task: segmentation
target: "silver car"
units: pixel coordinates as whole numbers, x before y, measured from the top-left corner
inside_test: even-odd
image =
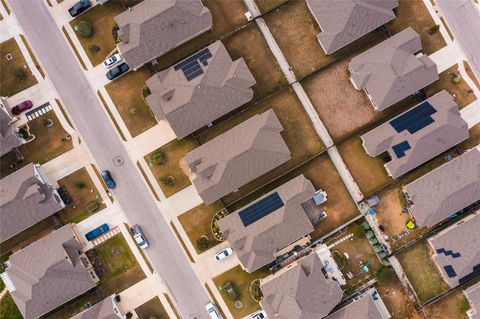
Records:
[[[131,227],[131,230],[134,238],[137,244],[141,249],[145,249],[149,247],[148,241],[147,241],[138,225],[135,225]]]

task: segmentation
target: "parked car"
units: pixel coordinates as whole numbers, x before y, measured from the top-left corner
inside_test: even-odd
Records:
[[[110,80],[112,80],[127,72],[129,69],[129,68],[128,64],[124,62],[124,63],[121,64],[112,68],[106,73],[106,77]]]
[[[123,60],[122,56],[119,54],[115,54],[115,55],[108,57],[105,61],[104,59],[103,63],[102,63],[104,67],[109,68],[113,66]]]
[[[71,16],[74,17],[78,16],[79,15],[91,7],[91,3],[90,0],[80,0],[80,1],[76,3],[68,10]]]
[[[210,302],[205,306],[208,314],[211,319],[220,319],[222,318],[219,313],[215,306],[212,302]]]
[[[90,241],[103,234],[109,231],[110,229],[107,223],[104,224],[87,233],[85,236],[88,241]]]
[[[266,312],[263,310],[260,311],[251,315],[250,318],[253,319],[262,319],[267,318]]]
[[[149,245],[148,242],[144,236],[139,226],[137,225],[135,225],[130,228],[132,232],[134,238],[137,244],[141,249],[145,249],[150,246]]]
[[[105,171],[102,171],[101,175],[106,185],[109,189],[114,189],[116,186],[116,184],[111,175],[109,171],[107,170],[103,170]]]
[[[229,247],[227,247],[227,248],[217,253],[214,257],[216,261],[220,261],[225,258],[233,254],[233,249]]]
[[[15,106],[11,109],[12,113],[12,114],[17,115],[21,114],[24,111],[30,109],[33,105],[33,104],[30,100],[26,100]]]

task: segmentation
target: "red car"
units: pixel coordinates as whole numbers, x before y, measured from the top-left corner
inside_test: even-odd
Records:
[[[24,111],[30,109],[33,105],[33,104],[30,100],[26,100],[15,106],[11,110],[14,115],[18,115]]]

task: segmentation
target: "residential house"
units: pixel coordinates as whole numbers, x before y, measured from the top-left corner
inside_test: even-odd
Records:
[[[249,101],[253,98],[253,92],[251,88],[256,82],[242,57],[233,61],[221,41],[217,41],[209,46],[199,51],[172,67],[157,73],[145,82],[152,93],[145,98],[147,102],[158,120],[167,120],[178,138],[182,138],[205,126],[210,124],[215,120]]]
[[[212,17],[210,11],[204,6],[200,0],[145,0],[115,17],[115,20],[119,28],[118,33],[122,41],[117,46],[125,61],[133,69],[137,69],[146,63],[151,61],[157,57],[162,55],[212,28]]]
[[[480,282],[479,282],[465,290],[464,293],[470,305],[470,309],[467,312],[467,316],[471,319],[480,319]]]
[[[25,319],[37,318],[48,313],[69,301],[95,287],[99,280],[87,256],[83,253],[79,235],[72,224],[68,224],[33,243],[10,256],[7,265],[5,272],[0,275],[18,308],[20,312]]]
[[[419,91],[439,78],[436,64],[427,56],[420,53],[422,47],[420,35],[409,27],[368,50],[354,57],[349,63],[350,79],[356,90],[364,90],[376,111],[382,111],[409,96]]]
[[[258,114],[195,149],[187,154],[185,158],[189,170],[187,173],[200,196],[207,205],[232,192],[286,162],[291,158],[291,154],[281,135],[283,128],[274,111],[271,109],[261,114]]]
[[[466,282],[480,274],[480,239],[478,235],[480,227],[480,210],[471,215],[432,237],[427,239],[434,252],[433,258],[443,277],[450,287],[453,288]]]
[[[359,296],[332,314],[324,319],[387,319],[391,318],[390,314],[377,290],[374,288],[370,288]]]
[[[71,318],[72,319],[121,319],[126,318],[120,306],[115,299],[116,295],[112,295],[103,300]]]
[[[384,165],[389,175],[396,178],[408,172],[451,148],[469,137],[468,124],[461,116],[453,97],[444,90],[396,117],[361,136],[364,149],[370,156],[375,157],[387,152],[391,160]]]
[[[396,17],[393,11],[398,5],[398,0],[345,0],[341,1],[335,0],[306,0],[307,6],[315,19],[321,30],[317,37],[320,44],[327,55],[331,54],[351,43],[372,31],[382,26]]]
[[[12,125],[17,119],[11,116],[8,110],[3,98],[1,98],[0,101],[0,157],[11,151],[15,148],[20,146],[27,142],[25,141],[18,132],[18,128]]]
[[[0,226],[0,242],[3,242],[61,210],[65,205],[56,190],[50,182],[40,165],[31,163],[2,179],[0,183],[0,217],[1,221]]]
[[[408,201],[408,210],[414,219],[416,224],[421,227],[425,226],[431,227],[442,221],[448,217],[473,204],[480,200],[480,150],[477,148],[471,150],[433,170],[405,186],[403,191]]]
[[[326,194],[322,191],[316,192],[311,182],[302,175],[300,175],[267,194],[245,207],[230,214],[218,221],[218,225],[223,235],[235,251],[243,268],[250,273],[274,261],[278,257],[278,253],[285,250],[285,247],[290,246],[290,250],[301,240],[314,230],[314,225],[318,224],[326,215],[321,205],[326,199]]]

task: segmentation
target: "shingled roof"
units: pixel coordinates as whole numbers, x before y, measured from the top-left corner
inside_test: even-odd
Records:
[[[24,140],[20,138],[15,134],[12,126],[10,122],[12,119],[5,108],[2,103],[0,110],[0,157],[7,153],[11,151],[12,149],[24,144]]]
[[[192,174],[190,178],[200,196],[207,205],[215,201],[284,163],[291,158],[290,152],[281,135],[283,128],[274,111],[271,109],[263,113],[256,115],[188,153],[185,158],[189,168]]]
[[[275,260],[274,253],[279,250],[289,245],[312,232],[314,229],[312,222],[309,218],[302,204],[312,199],[314,195],[315,190],[311,182],[302,175],[300,175],[265,195],[249,205],[228,215],[219,221],[218,225],[226,239],[235,251],[237,256],[245,269],[250,273]],[[242,219],[241,214],[255,205],[266,201],[277,193],[283,205],[274,211],[250,224],[246,225]]]
[[[305,0],[311,12],[321,29],[321,33],[318,34],[317,38],[326,54],[331,54],[381,26],[395,18],[394,10],[398,5],[398,0],[345,0],[341,1],[335,0]]]
[[[95,286],[96,282],[81,262],[79,252],[82,248],[74,232],[71,224],[68,224],[10,256],[7,271],[9,291],[19,310],[25,319],[36,318],[62,305],[66,302],[84,293]]]
[[[404,191],[410,199],[413,204],[409,207],[409,211],[415,219],[417,225],[430,227],[440,222],[449,216],[480,200],[480,151],[477,149],[473,149],[444,164],[405,186]]]
[[[65,206],[63,202],[54,188],[48,181],[40,165],[31,163],[15,172],[2,179],[0,183],[0,199],[1,203],[0,210],[0,242],[4,241],[59,211]]]
[[[467,298],[469,302],[471,307],[469,311],[467,311],[467,316],[468,314],[469,319],[480,319],[480,282],[479,282],[465,290],[464,293]]]
[[[84,311],[78,314],[70,319],[123,319],[124,317],[120,310],[113,300],[113,296],[110,296],[98,303]]]
[[[118,48],[124,59],[131,68],[135,69],[157,57],[164,54],[185,42],[212,28],[212,17],[210,11],[204,6],[200,0],[146,0],[115,17],[115,20],[119,28],[119,32],[122,42],[118,44]]]
[[[439,78],[436,65],[428,56],[414,53],[419,52],[422,48],[421,40],[419,34],[409,27],[372,48],[360,54],[352,59],[349,64],[349,69],[351,73],[351,80],[355,88],[359,90],[364,89],[376,110],[381,111],[422,89]]]
[[[385,164],[386,170],[393,178],[397,178],[461,142],[469,137],[468,125],[461,116],[453,97],[444,90],[396,117],[361,136],[364,148],[370,156],[375,157],[387,151],[392,160]]]
[[[478,235],[480,227],[480,211],[475,214],[438,234],[428,240],[435,253],[433,257],[437,266],[450,287],[453,288],[468,281],[474,277],[480,275],[480,239]]]
[[[363,292],[361,296],[357,299],[325,318],[326,319],[383,319],[390,318],[390,315],[381,298],[378,292],[374,289],[370,289],[370,290]]]
[[[322,271],[323,265],[317,254],[314,253],[298,261],[293,267],[285,269],[281,272],[262,282],[260,287],[264,297],[261,302],[262,308],[266,311],[268,318],[283,319],[317,319],[322,318],[329,314],[333,309],[342,299],[343,293],[339,285],[333,281],[327,281]]]
[[[176,65],[153,75],[146,83],[151,91],[151,95],[147,96],[146,100],[158,120],[167,119],[178,138],[182,138],[205,126],[236,108],[249,101],[253,98],[253,92],[251,88],[256,82],[242,57],[233,62],[221,41],[216,42],[194,54]]]

